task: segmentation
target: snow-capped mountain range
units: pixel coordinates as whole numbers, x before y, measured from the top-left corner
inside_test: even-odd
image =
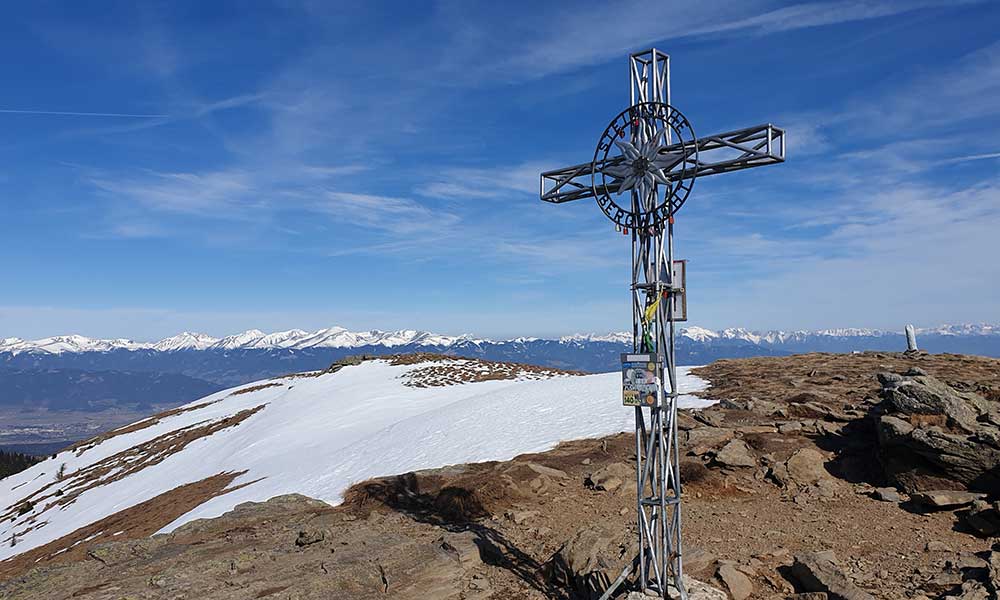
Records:
[[[552,339],[526,337],[504,340],[491,340],[465,335],[442,335],[416,330],[353,332],[340,326],[309,332],[298,329],[270,333],[254,330],[219,338],[200,333],[184,333],[162,340],[145,343],[122,339],[94,339],[74,334],[27,341],[15,338],[0,339],[0,408],[20,406],[16,399],[30,397],[34,405],[52,406],[64,388],[52,383],[80,381],[95,373],[106,385],[95,387],[76,402],[84,410],[143,405],[149,395],[142,384],[130,395],[123,382],[145,379],[155,382],[158,375],[183,376],[186,390],[203,390],[207,384],[218,389],[293,372],[323,369],[335,361],[351,355],[384,355],[423,352],[536,365],[598,373],[620,369],[620,354],[632,350],[631,333],[569,335]],[[679,365],[706,364],[718,359],[784,355],[809,352],[900,351],[907,349],[902,332],[852,328],[811,331],[752,331],[738,327],[717,331],[695,326],[680,328],[675,351]],[[961,324],[918,330],[918,346],[931,352],[952,352],[1000,357],[1000,326]],[[121,391],[110,397],[106,389]],[[179,394],[185,400],[195,398]]]
[[[149,350],[160,352],[172,352],[186,350],[247,350],[333,348],[341,349],[373,347],[397,348],[406,347],[426,347],[443,348],[470,345],[522,344],[543,341],[556,341],[562,344],[582,344],[600,342],[626,344],[631,341],[631,333],[583,334],[564,336],[555,340],[527,337],[504,340],[489,340],[468,335],[450,336],[415,330],[353,332],[341,327],[331,327],[311,332],[295,329],[267,334],[256,329],[219,338],[202,333],[185,332],[154,342],[137,342],[126,339],[98,339],[77,335],[65,335],[32,340],[25,340],[13,337],[0,339],[0,352],[15,355],[23,353],[53,354],[95,352]],[[680,336],[694,342],[734,340],[759,345],[779,345],[791,342],[802,342],[812,338],[873,338],[900,336],[901,332],[859,328],[842,328],[813,331],[799,330],[789,332],[777,330],[760,332],[739,328],[729,328],[716,331],[696,326],[679,329]],[[918,335],[950,336],[1000,336],[1000,324],[949,324],[933,328],[917,328]]]
[[[126,339],[96,339],[78,335],[65,335],[32,340],[25,340],[13,337],[0,339],[0,351],[15,354],[26,352],[57,354],[68,352],[104,352],[114,350],[151,350],[165,352],[184,350],[201,350],[340,348],[355,348],[367,346],[397,347],[407,345],[430,346],[449,346],[459,342],[475,340],[468,336],[445,336],[417,330],[351,332],[341,327],[332,327],[312,332],[296,329],[265,334],[262,330],[252,329],[241,333],[218,338],[202,333],[186,332],[154,342],[138,342]]]

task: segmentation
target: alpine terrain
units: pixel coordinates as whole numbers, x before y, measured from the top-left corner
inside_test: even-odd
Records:
[[[289,375],[218,392],[197,401],[88,439],[0,482],[0,560],[30,552],[34,560],[54,557],[85,541],[92,543],[138,532],[170,531],[195,519],[218,516],[246,501],[260,502],[282,494],[299,493],[337,505],[351,484],[377,476],[466,462],[508,459],[523,452],[544,451],[564,440],[605,435],[631,429],[633,412],[620,406],[620,374],[585,375],[542,367],[425,355],[403,355],[381,359],[350,360],[326,370]],[[682,387],[691,392],[703,388],[701,379],[685,374]],[[683,399],[684,406],[703,406],[711,403],[691,397]]]
[[[212,598],[216,600],[363,598],[475,600],[595,599],[635,556],[637,534],[633,410],[621,406],[618,374],[584,375],[547,368],[429,355],[399,355],[346,361],[321,371],[271,379],[219,392],[191,404],[95,437],[1,481],[3,556],[0,566],[0,597],[16,600],[63,600]],[[723,360],[683,372],[682,387],[701,398],[685,397],[678,421],[685,530],[683,556],[691,600],[870,600],[882,598],[985,600],[1000,590],[1000,553],[992,546],[1000,530],[1000,360],[947,354],[869,352]],[[614,598],[636,600],[645,596],[622,590]]]

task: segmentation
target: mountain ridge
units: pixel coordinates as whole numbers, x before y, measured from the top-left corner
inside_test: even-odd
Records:
[[[383,346],[389,348],[408,346],[443,348],[462,345],[509,344],[548,341],[564,343],[596,342],[627,343],[631,341],[631,333],[625,332],[574,334],[555,338],[521,337],[497,340],[464,334],[455,336],[410,329],[391,331],[373,330],[354,333],[342,327],[334,326],[312,332],[296,329],[267,333],[257,329],[217,338],[207,334],[187,331],[155,342],[138,342],[123,338],[102,339],[73,334],[29,340],[13,337],[0,339],[0,352],[15,355],[23,353],[49,354],[145,350],[172,352],[184,350],[246,350],[330,348],[361,348],[369,346]],[[811,337],[834,338],[888,337],[902,335],[902,332],[868,328],[837,328],[814,330],[775,330],[759,331],[736,327],[715,330],[694,326],[679,329],[679,336],[698,342],[717,340],[741,340],[757,345],[772,345],[804,340]],[[916,329],[918,335],[960,336],[1000,336],[1000,324],[978,323],[963,323]]]

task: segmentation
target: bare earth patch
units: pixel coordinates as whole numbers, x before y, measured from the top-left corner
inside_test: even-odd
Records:
[[[30,528],[39,528],[45,526],[44,514],[51,510],[59,510],[72,503],[87,490],[106,485],[157,464],[183,449],[192,442],[241,423],[264,408],[263,404],[254,408],[241,411],[231,416],[190,426],[169,432],[110,456],[76,471],[68,472],[32,493],[21,498],[7,506],[0,515],[0,520],[13,520],[12,530],[17,532],[1,541],[7,543],[16,543],[16,536],[24,533]]]
[[[491,361],[453,357],[424,353],[420,354],[396,355],[387,357],[391,365],[406,365],[427,363],[431,364],[409,372],[404,376],[404,384],[411,387],[439,387],[477,382],[497,380],[531,379],[535,380],[578,375],[583,373],[509,362]]]
[[[236,390],[230,393],[229,396],[235,396],[254,392],[259,391],[265,389],[276,387],[280,387],[284,385],[276,382],[271,382],[267,383],[261,384],[247,387]]]
[[[221,473],[211,477],[175,488],[152,499],[116,513],[42,546],[38,547],[0,563],[0,579],[5,579],[32,568],[85,559],[100,544],[113,541],[118,542],[148,537],[192,509],[215,497],[242,487],[228,488],[234,480],[245,472]],[[91,558],[101,561],[101,553],[96,551]]]
[[[80,442],[71,446],[66,450],[76,452],[77,456],[105,441],[118,436],[142,430],[160,423],[162,419],[207,407],[219,400],[201,403],[185,407],[180,407],[162,412],[132,424],[106,432],[102,434]]]
[[[880,388],[873,375],[880,371],[902,372],[911,367],[918,367],[951,385],[976,390],[986,397],[1000,400],[1000,360],[980,356],[948,354],[915,354],[872,352],[854,354],[812,353],[779,358],[765,357],[720,360],[691,372],[711,382],[710,388],[698,395],[711,399],[748,400],[755,396],[777,402],[798,394],[809,393],[840,402],[856,402],[865,398],[874,398]]]

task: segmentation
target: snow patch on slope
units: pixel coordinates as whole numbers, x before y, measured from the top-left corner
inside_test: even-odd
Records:
[[[428,364],[394,366],[378,359],[319,376],[276,379],[235,388],[255,390],[233,395],[233,389],[219,392],[189,405],[211,404],[164,418],[151,427],[111,437],[79,455],[66,451],[23,472],[0,481],[0,506],[9,506],[52,482],[63,463],[68,481],[76,470],[181,428],[216,421],[261,405],[265,407],[239,424],[193,442],[161,462],[116,481],[85,491],[73,504],[43,513],[38,520],[48,520],[48,525],[19,535],[16,547],[0,543],[0,560],[43,544],[107,516],[150,499],[170,489],[220,473],[248,470],[232,484],[256,483],[210,500],[164,528],[165,532],[193,519],[218,516],[244,501],[263,501],[279,494],[301,493],[336,504],[349,485],[373,477],[472,461],[505,460],[522,453],[547,450],[563,440],[606,435],[633,429],[633,411],[620,405],[620,373],[533,380],[488,381],[432,388],[405,387],[405,375]],[[12,531],[25,532],[28,520],[44,507],[37,506],[22,517],[0,524],[0,540],[9,538]],[[681,392],[703,390],[706,383],[683,368],[679,370]],[[711,402],[683,395],[680,406],[703,407]]]

